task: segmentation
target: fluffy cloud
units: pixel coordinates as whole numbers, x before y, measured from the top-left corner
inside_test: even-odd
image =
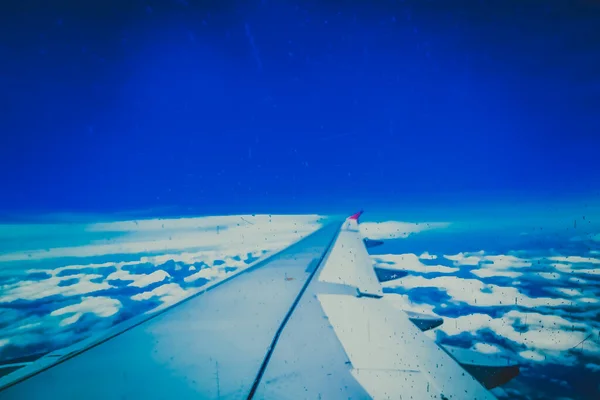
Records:
[[[598,364],[592,363],[588,363],[584,366],[588,369],[593,372],[600,372],[600,365]]]
[[[558,264],[552,264],[558,272],[569,274],[575,274],[596,276],[600,276],[600,268],[579,268],[575,267],[571,264],[572,265]]]
[[[149,274],[132,274],[127,271],[123,270],[119,270],[111,274],[107,278],[107,280],[119,279],[122,280],[132,280],[133,282],[129,283],[129,287],[130,286],[141,288],[148,286],[152,284],[164,281],[171,277],[168,273],[163,270],[159,270],[152,272]]]
[[[552,289],[557,293],[571,297],[577,297],[582,295],[581,291],[578,289],[568,288],[564,288],[561,287],[557,288]]]
[[[548,280],[557,280],[561,278],[561,275],[558,273],[554,272],[550,273],[546,272],[538,272],[537,275],[542,278]]]
[[[555,261],[561,263],[579,263],[596,264],[600,264],[600,259],[588,257],[574,256],[552,256],[554,257],[549,257],[546,259],[553,261]]]
[[[430,279],[420,276],[407,276],[397,281],[391,281],[383,284],[388,288],[393,288],[400,287],[405,289],[422,288],[435,288],[446,291],[452,298],[453,301],[463,302],[475,306],[513,306],[515,305],[532,308],[542,306],[552,307],[573,305],[572,301],[560,298],[552,298],[542,297],[532,298],[522,293],[515,287],[511,286],[509,287],[492,284],[488,284],[476,279],[465,279],[454,276],[443,276]]]
[[[531,350],[525,350],[518,353],[521,358],[532,361],[541,362],[546,361],[546,357],[542,354],[538,352]]]
[[[121,304],[118,300],[106,297],[83,297],[79,303],[57,309],[50,313],[50,315],[55,316],[77,313],[79,312],[84,313],[88,312],[93,313],[101,317],[108,317],[117,313],[121,307]]]
[[[429,260],[437,259],[437,255],[433,255],[428,253],[429,252],[423,252],[419,257],[420,259],[424,259]]]
[[[148,291],[132,296],[132,299],[136,301],[141,301],[148,300],[154,297],[158,297],[164,304],[173,304],[178,301],[188,296],[190,294],[179,285],[174,283],[170,283],[158,287],[150,291]]]
[[[158,271],[155,271],[148,275],[144,275],[143,278],[137,280],[129,284],[129,286],[141,287],[145,287],[154,283],[161,282],[171,277],[168,273],[164,271],[159,269]]]
[[[379,265],[386,268],[402,270],[424,273],[431,273],[435,272],[442,273],[452,273],[458,271],[459,268],[440,265],[426,265],[419,259],[424,257],[418,257],[414,254],[409,253],[405,254],[390,254],[371,256],[376,265]]]
[[[475,266],[479,264],[481,260],[484,253],[483,250],[479,252],[470,254],[466,253],[459,253],[455,255],[444,255],[444,258],[453,261],[455,265],[462,266],[466,265],[469,266]]]
[[[240,249],[272,249],[279,248],[298,240],[322,226],[323,218],[315,215],[242,215],[222,217],[205,217],[182,219],[148,220],[102,223],[83,226],[83,230],[89,234],[97,232],[126,232],[116,239],[100,242],[93,240],[91,235],[88,245],[71,246],[37,249],[0,254],[0,262],[38,260],[67,257],[91,257],[120,254],[163,253],[173,251],[183,251],[187,249],[215,249],[236,246]]]
[[[523,274],[520,272],[512,271],[508,271],[489,269],[475,269],[470,272],[474,274],[481,278],[498,277],[504,277],[515,278],[520,276]]]
[[[251,215],[213,216],[182,218],[137,220],[96,223],[90,224],[84,228],[89,232],[132,232],[155,231],[163,232],[173,230],[204,230],[216,232],[217,228],[224,230],[242,226],[254,226],[259,230],[264,232],[273,231],[292,231],[308,224],[314,224],[319,225],[326,219],[322,216],[305,214],[301,215],[278,215],[255,214]]]
[[[41,280],[25,280],[6,285],[0,286],[0,303],[10,303],[17,300],[35,300],[57,295],[70,296],[86,294],[113,287],[108,282],[95,282],[95,278],[102,278],[102,275],[89,275],[81,274],[67,277],[53,277]],[[61,286],[64,281],[77,280],[77,282],[67,286]]]
[[[270,249],[253,247],[248,248],[232,245],[231,247],[225,248],[221,248],[218,250],[209,249],[200,251],[189,251],[178,253],[172,253],[150,256],[142,256],[138,263],[147,263],[155,265],[160,265],[170,261],[179,262],[186,264],[203,263],[208,265],[223,264],[234,267],[242,267],[247,264],[246,260],[250,258],[256,259],[286,246],[284,245],[275,248],[268,246],[264,246]]]
[[[459,253],[455,255],[445,255],[444,257],[449,260],[453,261],[456,266],[485,266],[486,268],[503,269],[513,268],[528,267],[532,265],[532,261],[511,255],[485,255],[485,251],[481,251],[473,253]]]
[[[0,263],[20,261],[24,269],[10,269],[9,279],[0,280],[0,302],[6,308],[0,328],[0,359],[10,358],[33,351],[51,350],[66,346],[95,332],[109,327],[115,322],[142,312],[152,312],[172,304],[199,290],[198,286],[205,283],[200,277],[209,281],[220,278],[292,243],[313,232],[322,225],[323,219],[318,216],[285,216],[237,216],[115,222],[95,224],[0,225],[0,232],[16,232],[20,234],[25,245],[38,246],[29,250],[6,251],[0,253]],[[44,237],[53,243],[66,244],[53,247],[44,244]],[[71,257],[83,257],[76,263],[65,263]],[[93,257],[89,263],[85,262],[87,257]]]
[[[435,229],[445,228],[449,226],[449,223],[440,222],[424,223],[414,223],[395,221],[388,221],[384,222],[364,222],[359,225],[360,230],[363,236],[373,239],[389,239],[406,238],[412,234],[428,230]]]
[[[460,334],[464,332],[469,332],[476,336],[482,330],[489,330],[500,339],[510,341],[515,345],[515,349],[526,349],[519,352],[520,356],[528,360],[539,361],[551,360],[562,363],[572,363],[576,360],[570,353],[592,333],[592,328],[584,323],[573,322],[559,316],[530,312],[522,312],[515,310],[511,310],[499,318],[494,318],[487,314],[477,313],[455,318],[444,318],[444,324],[438,329],[451,336]],[[593,341],[575,350],[594,356],[600,356],[600,345]]]
[[[590,259],[561,257],[551,260],[537,262],[538,258],[526,258],[513,255],[490,255],[482,251],[443,256],[462,270],[445,276],[408,276],[384,284],[388,290],[396,290],[403,294],[402,302],[411,304],[411,296],[427,304],[418,304],[422,309],[432,305],[444,318],[444,324],[433,334],[427,333],[439,340],[465,340],[470,337],[473,349],[482,352],[503,351],[497,345],[483,342],[492,335],[520,357],[524,363],[556,363],[562,365],[576,365],[581,355],[596,358],[600,357],[600,339],[597,334],[600,324],[596,322],[600,303],[592,283],[561,270],[561,266],[571,268],[572,261],[584,266],[589,264]],[[490,279],[493,284],[470,278],[463,273],[469,270],[475,277]],[[501,285],[494,282],[499,278],[520,278],[507,284],[505,279]],[[439,303],[439,291],[448,294],[449,299]],[[402,257],[414,263],[417,256]],[[470,311],[470,315],[463,315],[465,307]],[[593,268],[578,268],[586,273]],[[428,296],[437,300],[428,302]],[[550,296],[554,292],[559,296]]]
[[[184,281],[188,283],[196,281],[200,279],[207,279],[209,280],[218,278],[222,278],[227,277],[228,273],[222,269],[214,267],[210,267],[208,268],[204,268],[197,272],[184,278]]]
[[[473,346],[473,350],[477,351],[481,353],[490,354],[494,354],[503,352],[503,349],[495,345],[484,343],[477,343]]]
[[[76,323],[84,313],[92,313],[103,318],[112,316],[119,312],[121,304],[118,300],[106,297],[83,297],[80,303],[75,304],[54,310],[50,314],[50,316],[62,316],[66,315],[68,316],[60,321],[60,326],[70,325]]]

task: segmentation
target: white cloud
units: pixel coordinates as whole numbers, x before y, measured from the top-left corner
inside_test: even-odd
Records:
[[[95,283],[90,280],[101,277],[101,275],[86,275],[82,274],[80,275],[64,277],[65,278],[54,277],[37,281],[22,281],[12,284],[0,286],[0,303],[7,303],[19,300],[35,300],[56,295],[71,296],[91,293],[97,291],[113,287],[106,282]],[[60,282],[74,278],[80,279],[79,281],[69,286],[59,286]]]
[[[99,271],[105,268],[115,268],[119,269],[124,266],[129,265],[134,265],[139,263],[139,261],[128,261],[126,262],[106,262],[100,263],[78,264],[71,264],[52,269],[41,269],[39,268],[26,270],[25,273],[29,274],[40,273],[46,273],[53,276],[57,276],[59,274],[64,271],[80,270],[87,269],[99,270]],[[62,278],[63,279],[68,279],[85,277],[89,277],[90,274],[79,273],[81,274],[72,274]],[[98,277],[101,275],[96,275],[94,276]]]
[[[51,316],[59,316],[67,314],[84,313],[93,313],[101,317],[108,317],[117,313],[121,307],[121,303],[116,299],[108,297],[83,297],[80,303],[75,304],[58,309],[50,313]]]
[[[518,257],[511,255],[490,255],[483,257],[483,261],[487,266],[500,269],[510,268],[527,267],[531,266],[532,262],[528,260]]]
[[[214,267],[214,272],[205,271],[187,280],[203,277],[204,274],[211,274],[208,279],[225,276],[224,267],[245,268],[249,264],[245,261],[249,255],[256,259],[263,257],[274,250],[269,251],[253,246],[249,248],[241,248],[232,243],[231,248],[190,252],[164,254],[155,256],[141,256],[137,261],[117,262],[111,262],[68,265],[53,269],[31,269],[24,271],[27,275],[42,272],[49,274],[51,278],[39,280],[28,280],[26,275],[20,281],[5,285],[0,285],[0,303],[7,303],[17,300],[36,300],[55,295],[72,296],[91,293],[101,290],[113,288],[109,281],[115,280],[132,281],[129,286],[141,288],[159,282],[164,282],[170,279],[169,273],[160,269],[147,274],[135,274],[122,267],[143,264],[161,265],[169,261],[180,262],[188,264],[197,263],[203,263],[207,265],[214,265],[217,261],[220,265]],[[100,271],[105,268],[116,268],[116,271],[112,272],[101,281],[102,275],[81,273],[64,276],[58,276],[62,271],[91,269]],[[63,283],[77,278],[78,281],[67,286],[58,286]],[[256,239],[262,242],[266,242],[265,237]],[[189,269],[196,269],[190,265]]]
[[[600,372],[600,366],[599,364],[591,363],[587,363],[585,366],[585,367],[593,372]]]
[[[359,224],[359,228],[363,236],[376,240],[379,239],[390,239],[405,238],[411,235],[411,234],[433,229],[439,229],[448,227],[449,223],[438,222],[430,223],[413,223],[397,221],[387,221],[385,222],[364,222]]]
[[[552,256],[554,257],[549,257],[546,259],[553,261],[555,261],[561,263],[581,263],[596,264],[600,264],[600,259],[588,257],[574,256]]]
[[[574,284],[583,286],[587,286],[592,285],[592,282],[591,282],[587,280],[576,277],[569,277],[568,281]]]
[[[154,283],[161,282],[171,277],[166,271],[162,270],[156,270],[149,274],[134,274],[126,270],[118,269],[118,270],[108,275],[106,278],[107,281],[114,280],[132,281],[128,286],[136,287],[141,288],[148,286]]]
[[[475,266],[479,265],[486,268],[503,269],[526,267],[533,265],[531,261],[512,255],[485,255],[484,251],[481,251],[473,253],[459,253],[455,255],[445,255],[444,257],[454,262],[455,265],[460,266],[466,265],[471,266]]]
[[[595,268],[597,269],[579,269],[572,272],[574,272],[579,274],[596,275],[600,275],[600,268]]]
[[[373,261],[378,265],[385,268],[411,271],[423,273],[431,273],[435,272],[442,273],[451,273],[459,271],[459,268],[451,267],[440,265],[427,265],[421,262],[419,257],[411,253],[405,254],[389,254],[372,256]]]
[[[179,220],[158,220],[136,221],[129,221],[104,224],[92,224],[87,229],[91,231],[123,231],[128,233],[113,240],[88,244],[80,246],[58,247],[0,254],[0,262],[34,260],[65,257],[87,257],[120,254],[161,253],[172,251],[180,252],[189,249],[222,249],[234,247],[251,250],[262,249],[279,249],[313,232],[322,226],[322,217],[311,215],[288,216],[284,215],[260,215],[256,216],[246,215],[229,217],[206,217],[187,219],[183,223]],[[215,229],[204,229],[214,226],[215,220],[228,223]],[[132,228],[141,224],[141,228],[137,231]],[[170,229],[158,228],[164,224]]]
[[[84,313],[78,312],[69,317],[65,318],[60,322],[60,326],[64,326],[71,325],[77,322],[83,314]]]
[[[545,279],[552,280],[556,280],[560,279],[561,275],[558,273],[554,272],[550,273],[544,272],[538,272],[537,275]]]
[[[467,253],[459,253],[455,255],[444,255],[444,258],[453,261],[455,265],[461,266],[466,265],[470,266],[474,266],[478,265],[481,260],[481,255],[483,255],[483,251],[476,253],[472,253],[478,255],[470,255]]]
[[[23,325],[18,326],[16,329],[18,331],[24,331],[34,329],[42,325],[42,324],[39,320],[38,322],[30,323]]]
[[[490,327],[493,320],[494,319],[487,314],[481,313],[473,313],[471,314],[454,318],[444,317],[444,324],[438,329],[446,333],[447,335],[452,336],[458,335],[464,332],[470,332],[475,333],[482,329]]]
[[[549,315],[532,312],[523,312],[515,310],[511,310],[499,318],[493,318],[486,314],[479,313],[453,318],[444,318],[444,323],[439,329],[451,336],[458,335],[464,332],[475,334],[480,330],[488,328],[497,336],[506,339],[528,349],[519,353],[522,357],[532,360],[540,360],[551,359],[557,362],[570,363],[575,362],[575,358],[568,353],[576,346],[579,351],[596,356],[600,355],[600,345],[592,340],[584,341],[592,332],[592,328],[584,323],[573,322],[557,315]]]
[[[161,282],[169,278],[170,276],[166,271],[162,270],[158,270],[146,275],[141,275],[141,277],[128,285],[133,286],[141,288],[151,285],[151,284]]]
[[[15,315],[0,331],[0,345],[8,343],[23,348],[26,353],[31,346],[46,349],[64,346],[111,325],[121,306],[118,300],[107,297],[93,297],[88,294],[101,290],[115,289],[108,281],[120,279],[133,282],[128,285],[147,291],[132,295],[133,300],[141,302],[159,298],[161,304],[154,311],[177,302],[198,290],[194,288],[186,290],[171,281],[171,268],[192,274],[186,281],[204,277],[214,279],[226,276],[225,268],[246,268],[249,262],[285,247],[318,229],[323,224],[319,216],[240,216],[236,216],[165,221],[151,220],[137,225],[133,222],[98,225],[82,225],[75,228],[68,226],[41,226],[37,232],[32,225],[19,226],[25,232],[31,230],[36,232],[36,249],[29,251],[0,252],[0,261],[57,259],[50,262],[54,265],[59,264],[58,269],[43,268],[45,264],[37,263],[35,268],[16,270],[15,278],[0,286],[0,303],[8,303],[18,300],[35,300],[55,295],[68,296],[88,295],[79,303],[53,310],[43,317],[31,314],[29,310],[14,310]],[[60,265],[60,257],[107,257],[88,264],[83,261],[69,265]],[[60,247],[49,248],[43,244],[46,236],[54,242],[53,228],[61,229]],[[140,254],[136,257],[128,257],[126,261],[119,261],[118,254]],[[69,241],[75,234],[80,245],[71,246]],[[98,232],[107,232],[106,239],[98,240]],[[162,285],[150,291],[148,286],[157,283]],[[152,268],[168,262],[176,262],[164,267]],[[46,273],[51,277],[40,280],[41,273]],[[117,236],[107,234],[115,231],[123,232]],[[128,270],[127,266],[135,266]]]
[[[163,304],[172,304],[188,296],[190,294],[177,284],[173,283],[169,283],[158,287],[152,290],[137,294],[131,297],[133,300],[140,301],[148,300],[154,297],[159,297]]]
[[[598,298],[592,297],[583,297],[585,298],[581,298],[577,299],[577,302],[580,303],[585,303],[590,304],[599,303],[600,301]]]
[[[539,362],[542,362],[546,360],[546,357],[542,354],[538,352],[531,350],[527,350],[519,352],[519,356],[527,360]]]
[[[579,289],[565,288],[553,288],[553,290],[559,293],[570,297],[574,297],[581,296],[582,294]]]
[[[216,230],[218,227],[224,230],[236,227],[253,226],[261,227],[259,229],[292,230],[297,229],[300,224],[321,224],[324,220],[323,216],[314,214],[290,215],[279,215],[255,214],[253,215],[209,216],[201,217],[154,219],[143,219],[137,220],[94,223],[86,226],[86,231],[93,232],[129,232],[152,231],[187,230]]]
[[[470,272],[474,274],[481,278],[496,277],[508,277],[512,278],[519,277],[524,274],[520,272],[512,271],[505,271],[501,270],[489,269],[481,268],[483,269],[475,269]]]
[[[223,269],[215,267],[207,267],[209,268],[204,268],[197,272],[184,278],[184,282],[193,282],[199,279],[206,279],[210,280],[218,278],[224,278],[229,274]]]
[[[588,269],[580,268],[575,268],[571,265],[559,264],[552,264],[557,270],[563,273],[573,274],[594,275],[600,275],[600,268],[586,268]]]
[[[419,258],[424,259],[430,260],[437,259],[437,255],[434,255],[430,254],[426,251],[427,252],[423,252],[419,257]]]
[[[119,269],[117,271],[113,272],[106,277],[106,280],[123,280],[125,281],[130,280],[135,281],[136,279],[140,279],[145,275],[139,275],[133,274],[127,270]]]
[[[460,301],[475,306],[509,306],[516,305],[532,308],[542,306],[552,307],[573,305],[573,301],[559,298],[550,298],[544,297],[532,298],[522,293],[515,287],[507,287],[491,284],[486,284],[479,280],[475,279],[464,279],[454,276],[441,276],[430,279],[420,276],[407,276],[399,280],[384,283],[383,285],[390,288],[401,287],[407,289],[427,287],[444,290],[451,296],[453,301]]]
[[[479,352],[482,353],[489,354],[493,354],[503,352],[503,349],[495,345],[484,343],[476,343],[473,347],[474,350]]]

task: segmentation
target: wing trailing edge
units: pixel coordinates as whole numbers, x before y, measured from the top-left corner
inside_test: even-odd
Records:
[[[508,382],[520,374],[520,366],[514,357],[504,353],[486,354],[480,353],[476,351],[447,345],[442,345],[443,349],[463,367],[468,372],[488,389],[492,389]]]
[[[520,374],[520,368],[518,361],[510,353],[504,352],[496,354],[484,354],[473,350],[436,343],[445,353],[466,371],[476,380],[487,389],[492,389],[508,382]],[[427,331],[443,325],[444,319],[439,316],[404,310],[400,312],[405,314],[409,321],[422,331]],[[374,266],[373,270],[380,283],[398,279],[407,276],[408,272],[403,270]],[[363,241],[365,250],[383,244],[383,241],[373,241],[365,237]],[[353,215],[347,219],[358,222],[358,217],[363,213],[362,209],[361,212]],[[404,379],[417,379],[412,375]]]

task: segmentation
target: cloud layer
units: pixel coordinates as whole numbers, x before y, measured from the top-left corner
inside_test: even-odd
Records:
[[[406,238],[413,234],[429,230],[445,228],[449,226],[449,223],[441,222],[435,222],[415,223],[396,221],[387,221],[383,222],[364,222],[359,225],[361,233],[366,237],[376,240]]]
[[[0,255],[0,305],[3,317],[0,323],[0,361],[27,354],[54,350],[79,340],[132,316],[178,302],[212,280],[224,277],[270,253],[285,247],[319,228],[324,218],[314,215],[291,216],[287,215],[244,215],[236,216],[115,222],[81,225],[75,229],[58,223],[53,230],[78,232],[70,237],[79,245],[6,252]],[[31,225],[32,233],[20,226],[21,237],[47,235],[48,243],[55,243],[52,226],[46,225],[39,232]],[[87,232],[106,234],[111,238],[108,243],[93,236],[93,240],[83,240]],[[13,267],[15,262],[20,263],[20,268]],[[120,236],[109,236],[116,232]]]
[[[89,236],[91,240],[83,245],[70,245],[31,249],[0,254],[0,262],[41,260],[53,258],[78,257],[82,258],[115,255],[152,253],[159,254],[190,249],[215,249],[236,246],[241,250],[265,246],[276,247],[293,241],[308,230],[314,230],[321,226],[324,217],[316,215],[239,215],[235,216],[187,218],[177,219],[163,219],[115,222],[80,225],[76,231],[83,237]],[[98,232],[105,234],[111,239],[96,240]],[[56,230],[66,229],[58,223]],[[45,231],[51,234],[51,230],[46,226]],[[0,230],[7,231],[6,226]],[[26,236],[21,239],[27,240]]]
[[[416,311],[434,313],[443,317],[444,323],[440,328],[426,333],[444,343],[469,347],[484,353],[507,352],[519,358],[524,365],[521,376],[511,383],[495,392],[501,398],[533,399],[538,398],[585,399],[600,395],[600,388],[572,383],[586,375],[588,383],[600,377],[600,285],[596,267],[600,261],[590,249],[581,249],[582,256],[558,255],[552,250],[515,251],[508,254],[499,254],[492,251],[462,252],[451,254],[435,254],[434,250],[419,256],[413,253],[373,255],[374,264],[412,272],[407,277],[384,283],[386,296],[400,308]],[[549,378],[545,387],[531,382],[546,373],[541,371],[548,368],[570,378]]]

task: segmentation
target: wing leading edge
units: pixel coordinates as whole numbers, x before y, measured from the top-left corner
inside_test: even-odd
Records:
[[[435,318],[430,321],[401,311],[384,299],[381,285],[358,228],[360,212],[340,223],[332,223],[280,252],[149,318],[139,318],[61,353],[56,361],[46,358],[0,379],[0,399],[67,398],[107,399],[112,398],[260,398],[272,399],[319,398],[383,399],[388,398],[437,399],[495,399],[493,395],[464,369],[450,351],[444,350],[421,331],[439,325]]]

